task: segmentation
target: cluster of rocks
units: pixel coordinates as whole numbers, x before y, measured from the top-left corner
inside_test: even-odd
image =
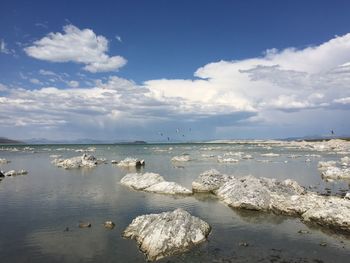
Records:
[[[66,159],[54,159],[52,162],[55,166],[60,167],[66,169],[72,169],[84,167],[91,168],[96,166],[99,164],[104,163],[107,161],[104,159],[98,159],[92,155],[84,154],[81,156],[79,156]]]
[[[252,210],[267,211],[288,215],[297,216],[301,216],[304,221],[308,221],[333,228],[350,232],[350,200],[333,196],[328,197],[319,195],[313,192],[308,192],[295,181],[288,179],[283,181],[267,178],[258,178],[251,176],[246,176],[238,178],[231,176],[221,174],[215,170],[211,170],[201,174],[192,184],[193,192],[210,192],[214,194],[221,200],[229,206],[233,208],[239,208]]]
[[[29,173],[27,171],[22,169],[23,170],[14,171],[16,170],[11,170],[6,172],[2,171],[0,171],[0,178],[4,178],[6,176],[10,177],[9,176],[25,175]]]
[[[120,182],[124,185],[132,188],[136,190],[141,190],[143,191],[164,194],[172,194],[191,195],[192,191],[174,182],[170,182],[166,181],[163,177],[158,174],[154,173],[146,173],[142,174],[134,173],[130,173],[123,177]]]
[[[346,156],[346,157],[341,158],[339,162],[335,161],[320,161],[318,164],[318,168],[321,172],[322,176],[323,177],[327,179],[350,179],[350,158]]]

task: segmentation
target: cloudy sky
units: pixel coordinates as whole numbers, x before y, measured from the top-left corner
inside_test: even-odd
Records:
[[[226,0],[212,1],[99,1],[94,3],[85,1],[22,1],[6,0],[1,2],[0,15],[0,136],[18,139],[39,138],[66,140],[89,138],[104,140],[134,140],[167,141],[167,136],[173,141],[256,138],[280,138],[310,135],[329,135],[332,129],[339,135],[350,135],[350,1],[230,1]]]

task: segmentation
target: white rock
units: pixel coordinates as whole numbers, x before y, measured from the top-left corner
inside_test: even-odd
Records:
[[[346,193],[347,194],[343,197],[346,199],[349,199],[350,201],[350,192]]]
[[[230,158],[226,158],[219,156],[218,157],[218,162],[221,163],[236,163],[240,161],[238,159]]]
[[[243,156],[242,155],[242,159],[253,159],[253,156],[248,154],[247,154]]]
[[[191,160],[189,155],[182,155],[178,156],[174,156],[171,160],[171,161],[176,162],[187,162]]]
[[[202,173],[193,183],[192,181],[192,190],[195,192],[211,192],[218,189],[220,187],[225,183],[234,177],[222,174],[216,170],[215,169],[211,169]]]
[[[122,184],[137,190],[143,190],[155,184],[165,181],[163,177],[158,174],[154,173],[143,173],[145,174],[130,173],[123,177],[120,182]]]
[[[331,179],[350,179],[350,168],[347,168],[343,169],[336,167],[334,167],[330,166],[332,167],[327,167],[326,170],[323,171],[322,174],[323,177]]]
[[[145,161],[144,160],[140,160],[136,158],[126,157],[128,158],[126,158],[118,163],[117,165],[121,167],[138,167],[143,166],[145,165]]]
[[[29,173],[27,171],[22,169],[22,170],[17,171],[13,170],[7,171],[9,172],[4,173],[5,176],[12,176],[21,175],[25,175]]]
[[[321,169],[327,169],[325,168],[336,166],[336,163],[338,162],[334,161],[319,161],[318,164],[318,168]]]
[[[55,159],[51,162],[58,167],[61,167],[67,169],[71,169],[83,167],[89,167],[87,168],[95,167],[96,165],[101,163],[105,161],[105,159],[96,159],[93,155],[84,154],[81,156],[74,157],[67,159]]]
[[[341,165],[344,166],[350,166],[350,157],[346,156],[346,157],[341,158]]]
[[[281,154],[271,153],[264,153],[266,154],[261,154],[262,157],[279,157],[280,155]]]
[[[0,157],[0,164],[5,164],[10,163],[10,161],[5,159],[1,159]]]
[[[190,190],[174,182],[168,182],[164,181],[156,184],[154,184],[145,189],[144,190],[144,191],[157,193],[164,194],[169,194],[173,195],[177,194],[184,195],[190,195],[193,193]]]
[[[134,219],[131,224],[127,227],[123,233],[123,237],[135,239],[140,247],[140,250],[146,254],[147,260],[151,261],[160,259],[167,256],[187,251],[191,247],[201,242],[205,241],[210,232],[211,228],[208,223],[198,218],[191,215],[187,212],[181,209],[177,209],[171,212],[166,212],[158,214],[152,214],[140,216]]]

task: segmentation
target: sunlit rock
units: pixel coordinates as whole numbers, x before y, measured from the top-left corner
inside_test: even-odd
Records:
[[[329,179],[350,179],[350,168],[342,168],[334,167],[330,166],[332,167],[328,167],[322,172],[322,176]]]
[[[74,157],[67,159],[55,159],[51,162],[58,167],[61,167],[67,169],[72,169],[76,168],[85,167],[92,168],[105,161],[105,159],[98,159],[92,155],[84,154],[81,156]]]
[[[173,162],[187,162],[191,160],[189,155],[181,155],[179,156],[175,156],[170,160]]]
[[[226,182],[232,178],[234,177],[222,174],[216,170],[215,169],[211,169],[202,173],[193,183],[192,181],[192,190],[195,192],[211,192],[218,189],[220,187]]]
[[[174,194],[185,195],[190,195],[193,193],[190,190],[174,182],[169,182],[163,181],[165,182],[162,182],[152,185],[144,190],[144,191],[157,193],[164,194],[169,194],[176,195]]]
[[[319,161],[318,163],[318,167],[320,170],[325,169],[329,168],[327,167],[332,167],[336,166],[337,162],[335,161]]]
[[[239,160],[234,158],[228,157],[224,158],[226,157],[218,156],[218,162],[221,163],[235,163],[239,162]]]
[[[191,247],[205,241],[210,232],[211,228],[208,223],[196,217],[181,209],[177,209],[171,212],[166,212],[158,214],[152,214],[140,216],[134,219],[131,224],[127,227],[123,233],[123,236],[127,238],[135,239],[139,246],[140,250],[146,254],[147,259],[151,261],[160,259],[164,257],[179,253],[185,252]]]
[[[165,181],[163,177],[158,174],[154,173],[146,173],[142,174],[132,173],[128,174],[121,179],[121,184],[125,185],[132,188],[136,190],[140,190],[157,193],[164,194],[177,194],[188,195],[192,194],[192,191],[174,182],[169,182]]]
[[[140,160],[136,158],[135,158],[128,157],[123,160],[117,163],[117,166],[122,167],[140,167],[145,165],[145,161],[144,160]]]
[[[155,184],[165,181],[163,177],[158,174],[154,173],[146,173],[142,174],[134,173],[130,173],[123,177],[120,182],[122,184],[132,188],[136,190],[143,190]]]

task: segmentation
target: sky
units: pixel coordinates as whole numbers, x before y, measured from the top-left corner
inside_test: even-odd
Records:
[[[332,130],[339,136],[350,135],[350,2],[345,0],[273,1],[204,0],[200,1],[171,0],[87,1],[31,1],[3,0],[0,5],[0,136],[16,139],[43,138],[54,140],[73,140],[83,138],[120,141],[131,140],[166,141],[191,141],[222,139],[262,139],[296,137],[315,135],[330,135]]]

